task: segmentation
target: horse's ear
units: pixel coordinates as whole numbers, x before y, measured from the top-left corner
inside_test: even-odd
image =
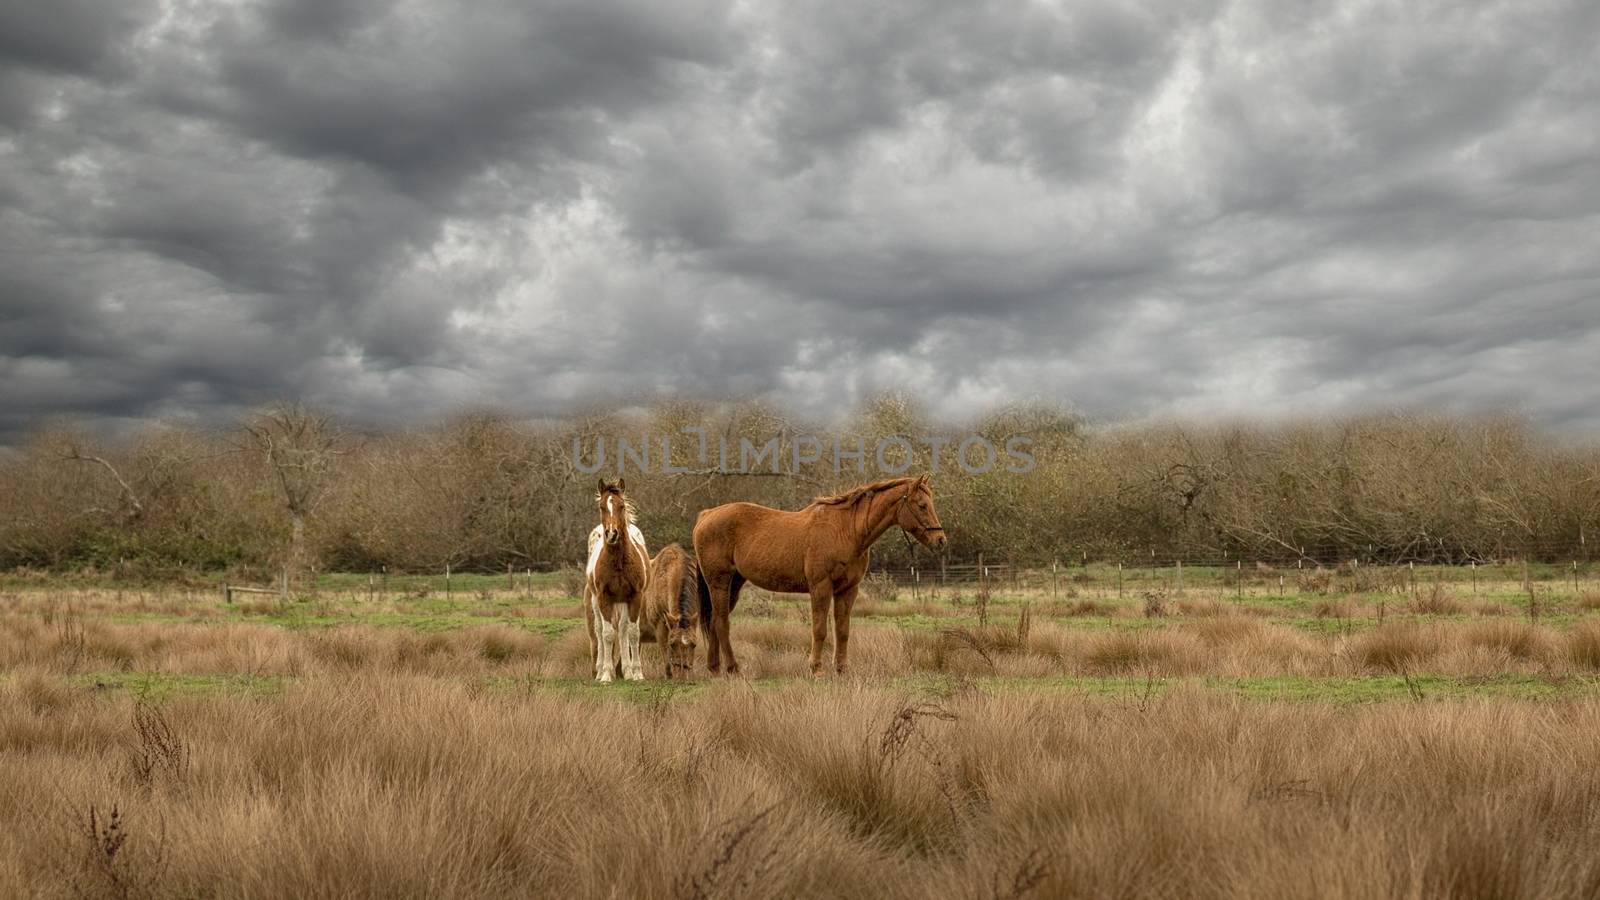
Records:
[[[606,492],[607,486],[606,482],[604,478],[600,478],[598,481],[598,492],[602,494]]]
[[[930,476],[928,473],[924,473],[919,476],[916,483],[920,486],[927,486],[930,480]]]
[[[619,492],[625,492],[625,480],[620,477],[616,483],[616,490]]]

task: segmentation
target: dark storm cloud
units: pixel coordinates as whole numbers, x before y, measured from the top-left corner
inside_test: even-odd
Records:
[[[122,44],[147,17],[154,3],[119,0],[53,0],[48,4],[8,3],[0,6],[0,56],[12,64],[80,74],[98,71],[117,56]]]
[[[1586,376],[1600,347],[1600,63],[1600,8],[1583,3],[1285,5],[1269,3],[730,3],[578,2],[445,4],[434,0],[71,2],[0,5],[0,434],[53,414],[216,419],[273,396],[296,395],[363,419],[392,421],[477,405],[541,414],[604,399],[765,395],[812,412],[838,411],[871,390],[907,387],[953,415],[1014,398],[1064,403],[1099,416],[1325,413],[1399,404],[1514,409],[1581,432],[1600,428],[1600,389]]]

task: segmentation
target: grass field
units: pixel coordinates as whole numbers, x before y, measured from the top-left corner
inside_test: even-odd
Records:
[[[153,587],[15,574],[0,583],[0,800],[9,839],[0,843],[0,895],[81,897],[808,896],[1591,897],[1600,890],[1600,596],[1558,570],[1467,582],[1454,572],[1357,575],[1188,571],[1181,590],[1170,572],[1079,572],[1080,580],[1040,573],[986,586],[872,584],[857,609],[849,677],[808,678],[805,604],[749,590],[733,619],[744,679],[662,682],[655,648],[645,647],[647,683],[594,685],[570,575],[455,576],[446,595],[441,580],[324,576],[313,595],[285,602],[264,595],[226,605],[217,586]]]

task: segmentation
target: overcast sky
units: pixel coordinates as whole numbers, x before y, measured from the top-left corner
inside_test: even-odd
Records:
[[[1379,407],[1516,410],[1566,432],[1600,434],[1600,4],[1577,2],[1213,3],[804,3],[293,0],[0,0],[0,441],[45,416],[72,414],[117,423],[164,417],[223,420],[270,398],[298,398],[376,423],[424,419],[475,406],[541,416],[593,403],[664,396],[767,397],[808,412],[834,412],[883,387],[904,388],[958,417],[1011,399],[1063,404],[1102,421],[1185,414],[1318,415]]]

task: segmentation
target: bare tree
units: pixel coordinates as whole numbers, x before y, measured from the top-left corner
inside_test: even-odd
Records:
[[[252,448],[263,455],[279,488],[280,495],[291,522],[290,546],[286,565],[293,578],[300,579],[306,566],[305,533],[306,522],[325,492],[334,459],[346,452],[343,432],[326,415],[297,404],[277,404],[259,413],[245,426]]]
[[[108,472],[119,486],[124,516],[129,520],[135,520],[143,516],[145,508],[138,495],[128,481],[116,467],[104,457],[84,452],[80,445],[74,442],[68,445],[62,453],[62,458],[71,461],[78,461],[96,464]]]

